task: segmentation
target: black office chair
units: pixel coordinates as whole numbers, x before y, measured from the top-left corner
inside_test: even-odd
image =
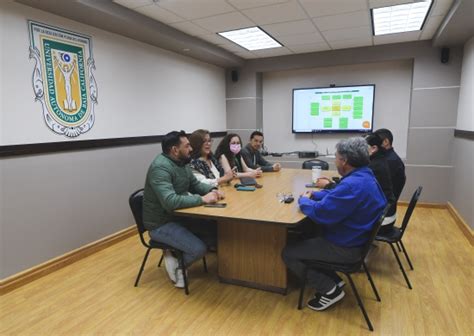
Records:
[[[304,161],[302,165],[302,169],[312,169],[313,166],[316,166],[321,167],[322,170],[329,170],[329,166],[328,162],[322,160],[316,159],[311,159],[313,160],[308,160]]]
[[[187,274],[183,256],[183,252],[169,245],[155,241],[151,239],[147,243],[144,237],[144,233],[147,231],[143,223],[142,208],[143,210],[143,188],[135,192],[130,196],[129,200],[129,204],[135,220],[137,227],[138,232],[142,243],[147,249],[134,285],[136,287],[137,287],[149,254],[152,249],[160,249],[164,252],[166,250],[170,250],[177,256],[180,266],[183,271],[183,278],[185,286],[185,294],[188,295],[189,294]],[[203,256],[203,261],[204,271],[207,272],[206,260]]]
[[[298,304],[298,309],[302,309],[302,306],[306,283],[307,273],[309,269],[317,269],[333,271],[343,273],[348,279],[352,289],[356,297],[359,306],[363,314],[370,331],[373,331],[373,327],[350,274],[357,272],[363,267],[376,297],[377,301],[381,301],[380,297],[364,260],[369,251],[371,245],[388,211],[389,207],[387,204],[380,217],[371,230],[368,240],[363,247],[360,259],[354,263],[333,263],[315,260],[303,260],[306,266],[302,281]]]
[[[402,250],[412,271],[414,269],[402,241],[402,238],[405,232],[410,219],[418,200],[422,191],[422,186],[419,186],[414,193],[412,197],[402,222],[402,226],[399,228],[394,226],[389,232],[382,234],[377,234],[374,240],[384,242],[389,244],[395,256],[401,271],[404,277],[409,289],[413,289],[410,282],[394,247],[393,244],[401,244]]]

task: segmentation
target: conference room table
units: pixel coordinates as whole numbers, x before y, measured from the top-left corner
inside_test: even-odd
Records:
[[[256,181],[264,187],[251,191],[237,191],[233,184],[240,182],[236,180],[229,185],[219,187],[225,194],[225,199],[220,203],[227,203],[226,208],[210,208],[202,206],[177,210],[174,212],[180,216],[199,217],[216,220],[218,227],[218,245],[217,250],[218,275],[221,282],[239,285],[286,294],[287,286],[287,272],[286,267],[281,257],[281,251],[287,244],[287,230],[302,222],[307,217],[298,209],[298,198],[300,194],[309,189],[304,186],[311,182],[311,170],[295,169],[283,169],[278,172],[267,172]],[[294,202],[288,204],[280,201],[283,195],[293,194]],[[337,172],[329,171],[323,171],[322,176],[337,176]]]

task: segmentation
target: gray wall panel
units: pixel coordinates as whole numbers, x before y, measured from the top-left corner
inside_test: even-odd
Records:
[[[256,128],[257,124],[257,109],[258,99],[231,99],[226,101],[227,125],[227,129],[252,129]]]
[[[403,191],[400,197],[400,200],[405,201],[409,201],[418,186],[423,186],[423,191],[420,200],[421,202],[440,203],[445,203],[449,200],[450,178],[453,171],[453,167],[435,167],[413,166],[407,165],[406,168],[407,181]]]
[[[451,151],[453,139],[453,129],[447,128],[438,128],[432,129],[426,128],[428,129],[409,129],[408,138],[407,163],[412,164],[435,165],[451,165],[452,161],[452,155]]]
[[[433,47],[422,50],[413,50],[415,57],[413,87],[416,88],[435,87],[454,86],[458,86],[460,82],[462,57],[463,57],[462,48],[450,48],[450,58],[448,63],[443,64],[440,60],[440,56],[441,50],[438,48],[431,48]],[[411,50],[406,51],[411,52]]]
[[[412,97],[410,123],[410,127],[419,126],[455,126],[456,122],[456,115],[459,92],[459,88],[439,88],[441,89],[417,90],[412,91]]]
[[[257,99],[256,104],[256,123],[255,128],[262,129],[263,129],[263,100],[261,99]]]
[[[267,144],[276,151],[287,152],[312,148],[316,143],[319,151],[324,153],[327,147],[332,151],[338,140],[349,134],[339,134],[334,137],[329,134],[316,134],[312,137],[303,137],[292,134],[292,92],[293,88],[323,87],[331,83],[338,85],[375,84],[374,128],[390,127],[396,139],[397,150],[402,157],[406,157],[407,134],[409,119],[412,73],[412,62],[408,60],[341,66],[288,71],[277,71],[264,74],[263,116],[264,130],[267,135]]]
[[[128,205],[128,196],[135,190],[143,187],[147,168],[153,158],[161,149],[160,144],[108,149],[102,149],[68,153],[31,156],[5,159],[1,161],[3,175],[1,192],[3,199],[2,220],[3,224],[2,231],[7,238],[2,244],[5,262],[0,273],[3,278],[95,241],[134,224]]]
[[[242,142],[242,146],[245,146],[249,141],[249,140],[251,133],[256,129],[250,129],[246,130],[242,129],[237,129],[239,130],[228,130],[228,133],[233,133],[238,134],[241,138]]]
[[[454,166],[453,177],[451,202],[463,218],[470,226],[474,231],[474,141],[460,138],[454,138],[454,149],[453,162]]]
[[[261,86],[259,89],[259,75],[252,71],[248,69],[233,69],[238,72],[238,79],[236,82],[232,81],[231,76],[231,70],[226,70],[226,98],[252,97],[261,97]],[[260,83],[261,81],[261,74],[260,76]],[[260,92],[260,95],[257,94]]]

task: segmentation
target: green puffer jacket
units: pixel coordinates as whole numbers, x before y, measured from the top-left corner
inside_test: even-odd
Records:
[[[143,208],[143,220],[146,229],[150,231],[173,220],[174,218],[173,211],[177,209],[202,205],[202,200],[200,195],[205,195],[213,189],[213,186],[199,182],[194,176],[190,167],[174,161],[169,157],[163,154],[159,154],[151,164],[147,173],[146,181],[144,189]]]

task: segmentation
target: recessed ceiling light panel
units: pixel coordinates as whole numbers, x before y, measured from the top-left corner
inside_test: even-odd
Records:
[[[392,6],[372,9],[372,17],[373,31],[375,36],[421,30],[425,21],[432,4],[432,0],[423,1]]]
[[[254,50],[258,50],[279,47],[283,47],[280,43],[274,39],[260,28],[258,27],[250,27],[247,28],[217,33],[221,36],[229,40],[250,51]]]

